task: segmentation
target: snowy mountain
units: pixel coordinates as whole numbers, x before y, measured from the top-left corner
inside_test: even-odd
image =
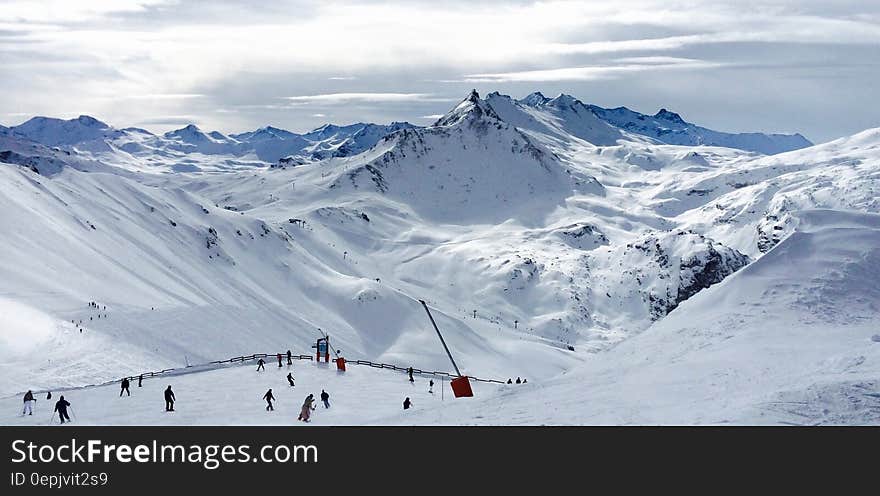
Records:
[[[500,116],[518,127],[560,137],[565,140],[573,136],[593,145],[606,146],[617,144],[618,140],[627,139],[631,141],[639,141],[638,137],[629,134],[601,120],[583,103],[571,96],[563,95],[550,99],[538,93],[534,93],[518,101],[504,95],[493,93],[487,96],[487,101]]]
[[[415,415],[376,420],[380,423],[430,425],[441,424],[661,424],[877,425],[880,421],[880,336],[877,332],[880,264],[880,215],[828,210],[812,210],[799,213],[797,230],[766,255],[715,286],[699,293],[647,330],[546,384],[519,386],[517,391],[502,391],[473,402],[458,402],[448,408],[422,409]]]
[[[10,128],[15,132],[33,141],[49,146],[75,145],[104,140],[110,140],[121,137],[124,133],[90,116],[82,115],[77,118],[68,120],[44,117],[35,117],[22,124]]]
[[[325,125],[302,135],[268,125],[254,131],[226,136],[218,131],[205,132],[193,123],[160,136],[139,128],[117,129],[90,116],[81,116],[75,119],[67,120],[43,117],[36,117],[18,126],[0,129],[0,136],[11,135],[48,146],[92,154],[108,163],[139,163],[148,169],[157,166],[155,159],[164,157],[172,160],[161,162],[172,170],[205,170],[204,166],[180,167],[179,161],[190,155],[219,155],[246,159],[250,154],[263,163],[275,164],[282,158],[291,156],[300,157],[302,162],[311,162],[330,157],[341,157],[360,153],[373,146],[383,137],[398,130],[414,128],[410,123],[396,122],[386,125],[359,123],[346,126]],[[197,162],[209,162],[207,168],[219,167],[216,160],[198,158]],[[141,162],[137,158],[148,159]]]
[[[404,393],[392,372],[357,369],[331,379],[347,404],[392,394],[394,406],[327,415],[327,423],[790,423],[794,417],[774,406],[787,400],[805,403],[797,411],[817,421],[879,423],[871,397],[856,394],[878,370],[873,279],[876,262],[880,131],[875,129],[829,143],[769,156],[726,146],[678,145],[610,124],[573,97],[546,98],[537,93],[523,99],[473,92],[428,128],[406,124],[325,126],[301,135],[271,127],[229,136],[190,126],[159,136],[135,128],[88,133],[67,121],[72,134],[31,134],[60,143],[55,149],[15,131],[0,135],[0,242],[0,392],[0,398],[24,390],[92,385],[130,374],[263,352],[309,353],[321,328],[345,357],[444,371],[451,366],[418,300],[426,299],[463,372],[483,378],[529,377],[527,386],[478,385],[477,399],[435,403],[436,396],[414,396],[425,409],[403,418],[396,411],[397,396]],[[242,368],[197,367],[173,381],[192,391],[219,379],[244,396],[273,378],[255,378]],[[87,423],[135,423],[146,419],[115,405],[80,410]],[[207,417],[182,416],[167,422],[249,423],[246,405],[236,405],[231,419],[206,404]],[[332,374],[311,363],[298,371],[307,387],[322,387]],[[71,397],[98,401],[108,388],[71,391]],[[554,412],[536,411],[549,402],[566,406]],[[293,167],[265,167],[276,156]],[[1,423],[28,422],[3,416]],[[87,306],[96,300],[106,311]]]
[[[624,107],[608,109],[589,104],[588,108],[599,118],[621,129],[653,138],[668,144],[695,146],[699,145],[720,146],[756,152],[769,155],[808,147],[813,144],[800,134],[788,135],[784,134],[744,133],[735,134],[716,131],[685,122],[679,114],[663,109],[652,115],[641,114]]]
[[[183,128],[168,132],[163,135],[164,142],[159,146],[187,153],[218,154],[238,155],[244,150],[238,141],[231,139],[216,131],[205,133],[195,125],[191,124]]]
[[[373,146],[383,137],[398,130],[412,128],[412,124],[395,122],[388,125],[361,123],[344,126],[327,124],[307,133],[300,135],[284,130],[272,127],[266,127],[250,132],[231,136],[237,140],[250,145],[261,160],[275,164],[281,159],[286,159],[283,163],[290,163],[295,160],[302,163],[334,157],[352,156],[362,152]]]

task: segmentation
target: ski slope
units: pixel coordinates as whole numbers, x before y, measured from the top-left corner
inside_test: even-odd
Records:
[[[346,372],[337,372],[334,364],[295,360],[293,366],[277,367],[277,363],[270,357],[264,371],[256,372],[257,363],[180,375],[145,379],[141,388],[137,388],[137,379],[131,382],[131,396],[119,397],[120,387],[118,382],[105,386],[54,392],[51,400],[45,401],[46,394],[34,394],[37,399],[34,416],[21,416],[22,406],[20,397],[0,399],[0,423],[7,425],[49,425],[55,403],[62,393],[76,416],[74,425],[359,425],[367,423],[395,424],[406,422],[406,417],[419,410],[442,410],[453,402],[473,402],[476,397],[453,399],[448,379],[443,384],[435,377],[434,393],[429,393],[429,378],[416,376],[411,385],[405,373],[362,366],[348,365]],[[304,401],[309,393],[315,395],[317,408],[308,423],[296,421]],[[500,385],[472,382],[475,395],[486,395],[524,385]],[[164,391],[170,384],[177,400],[173,412],[165,412]],[[267,412],[263,396],[270,387],[276,400],[273,411]],[[325,408],[319,399],[322,389],[330,393],[330,409]],[[402,405],[406,397],[411,398],[412,408],[404,412]],[[285,378],[288,373],[293,373],[295,386],[291,388]],[[60,422],[55,414],[54,425]]]
[[[324,331],[344,357],[448,371],[448,360],[418,300],[426,299],[464,373],[486,378],[528,377],[529,385],[481,388],[477,398],[399,414],[397,385],[372,371],[352,371],[351,381],[332,383],[342,398],[381,398],[382,409],[342,413],[330,423],[873,423],[877,322],[875,292],[865,274],[873,274],[880,165],[880,136],[876,129],[824,144],[769,156],[736,148],[668,144],[609,122],[572,97],[514,99],[504,95],[471,93],[432,126],[326,126],[300,136],[270,126],[236,136],[190,127],[159,136],[137,129],[118,130],[95,119],[39,119],[0,132],[0,373],[0,398],[11,405],[27,389],[69,389],[87,404],[114,392],[108,388],[75,389],[128,375],[274,350],[306,353]],[[258,400],[270,383],[233,368],[176,376],[188,393],[215,381]],[[249,408],[224,418],[223,407],[200,397],[205,424],[250,423]],[[272,167],[255,143],[276,155],[291,140],[307,140],[309,154]],[[147,421],[110,410],[85,412],[91,424]]]
[[[880,425],[880,286],[876,284],[880,271],[880,215],[817,210],[800,213],[798,230],[760,259],[721,283],[696,295],[646,331],[547,383],[528,384],[521,390],[499,391],[497,396],[471,403],[457,403],[442,412],[422,411],[406,421],[427,426],[437,423],[474,424],[623,424],[698,425],[702,424],[835,425]]]

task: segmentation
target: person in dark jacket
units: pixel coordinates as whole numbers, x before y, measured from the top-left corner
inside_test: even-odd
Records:
[[[278,353],[277,355],[278,367],[281,368],[282,366],[282,354]]]
[[[123,392],[126,392],[129,397],[130,395],[130,389],[129,391],[130,383],[128,377],[121,379],[121,383],[120,398],[123,394]]]
[[[287,350],[286,357],[287,355],[287,364],[288,366],[292,365],[292,355],[291,350]]]
[[[434,382],[431,378],[431,380],[429,380],[429,388],[428,392],[431,394],[433,394],[433,388]]]
[[[314,400],[313,394],[309,394],[306,398],[302,406],[300,415],[297,419],[305,422],[310,422],[310,417],[311,411],[315,410],[315,407],[313,406]]]
[[[295,386],[294,381],[294,379],[291,373],[288,373],[287,378],[288,381],[290,386],[293,387]]]
[[[138,387],[142,387],[143,375],[144,374],[140,374],[138,380]]]
[[[329,395],[326,391],[322,389],[321,398],[322,401],[326,409],[330,407],[329,402]]]
[[[517,384],[521,384],[522,380],[521,382],[520,376],[519,378],[518,376],[515,382]]]
[[[409,381],[412,383],[414,383],[413,372],[413,368],[411,367],[410,366],[407,370],[408,375],[409,377]]]
[[[170,384],[165,391],[164,394],[166,405],[166,412],[174,411],[174,403],[176,400],[175,396],[172,390]]]
[[[258,361],[258,366],[257,371],[264,370],[265,370],[265,366],[264,368],[265,363],[263,359],[261,357]]]
[[[411,402],[409,397],[406,397],[405,401],[403,403],[403,408],[404,410],[408,409],[412,406],[412,402]]]
[[[267,401],[267,404],[266,411],[274,411],[273,404],[272,406],[272,401],[275,400],[275,399],[272,393],[272,389],[271,388],[264,394],[263,399]]]
[[[33,403],[36,401],[31,390],[28,390],[25,394],[23,399],[24,405],[22,415],[29,414],[27,415],[32,415],[33,409]]]
[[[47,395],[46,399],[49,400],[53,397],[52,396],[51,391],[47,391]]]
[[[70,421],[70,418],[67,413],[67,409],[71,404],[65,400],[63,394],[56,403],[54,411],[58,413],[62,424],[66,421],[64,420]]]

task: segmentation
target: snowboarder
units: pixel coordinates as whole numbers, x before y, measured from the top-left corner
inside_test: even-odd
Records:
[[[507,384],[511,384],[513,383],[511,378],[509,378],[507,382]]]
[[[321,398],[322,401],[326,409],[330,407],[329,402],[329,395],[326,391],[322,389]]]
[[[290,386],[293,387],[295,386],[294,381],[294,379],[291,373],[288,373],[287,378],[288,381]]]
[[[267,404],[266,411],[274,411],[273,404],[272,406],[272,401],[275,400],[275,399],[272,393],[272,389],[271,388],[264,394],[263,399],[267,401]]]
[[[60,418],[61,424],[66,420],[70,421],[70,418],[67,413],[67,409],[71,404],[65,400],[63,394],[56,403],[54,411],[58,413]]]
[[[287,355],[287,364],[288,366],[292,365],[292,355],[291,350],[287,350],[286,357]]]
[[[24,405],[22,415],[29,414],[27,415],[32,415],[33,409],[33,403],[36,401],[31,390],[28,390],[25,394],[23,399]]]
[[[123,392],[126,392],[130,397],[130,392],[129,388],[130,384],[129,379],[126,377],[121,380],[121,384],[120,397],[122,396]]]
[[[313,394],[309,394],[306,398],[303,405],[302,404],[301,412],[298,419],[305,422],[309,422],[310,415],[311,411],[315,409],[313,405],[314,399]]]
[[[429,382],[429,388],[428,392],[431,394],[433,394],[433,387],[434,383],[432,379]]]
[[[144,374],[140,374],[138,380],[138,387],[142,387],[143,375]]]
[[[407,370],[407,371],[409,378],[409,382],[414,383],[413,372],[413,368],[411,367],[410,366]]]
[[[264,360],[262,358],[258,360],[258,366],[257,371],[264,370],[265,370],[264,364],[265,364]]]
[[[523,384],[527,383],[527,380],[524,378],[522,382]]]
[[[520,376],[519,378],[518,376],[515,382],[517,384],[521,384],[522,380],[521,382]]]
[[[170,384],[165,391],[164,394],[166,405],[166,412],[174,412],[174,403],[176,400],[175,396],[171,388]]]
[[[278,367],[281,368],[282,366],[282,356],[279,352],[277,355],[278,365]]]
[[[412,406],[412,402],[411,402],[409,397],[406,397],[405,401],[403,403],[403,408],[404,410],[408,409]]]

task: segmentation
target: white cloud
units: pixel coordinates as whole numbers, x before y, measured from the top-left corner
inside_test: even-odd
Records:
[[[466,82],[492,83],[513,82],[584,81],[590,81],[615,78],[627,74],[639,72],[665,70],[704,69],[721,67],[725,65],[721,63],[692,59],[668,57],[635,57],[631,58],[618,59],[619,64],[576,67],[569,67],[541,70],[475,74],[466,75],[461,81]]]
[[[308,113],[297,112],[297,107],[356,103],[388,104],[398,114],[358,114],[332,111],[334,119],[400,119],[443,110],[427,103],[450,101],[433,95],[448,91],[439,81],[497,84],[544,81],[575,82],[603,80],[649,71],[699,71],[750,59],[761,63],[771,83],[779,77],[778,65],[804,66],[802,94],[827,94],[823,77],[847,75],[868,88],[878,76],[867,50],[880,45],[880,6],[875,2],[831,2],[815,0],[631,0],[623,4],[598,0],[521,2],[372,2],[363,0],[328,2],[281,0],[254,9],[241,2],[194,2],[190,0],[43,0],[0,0],[0,54],[5,74],[0,80],[0,111],[55,115],[85,112],[112,122],[135,122],[148,116],[184,113],[236,127],[249,118],[308,119]],[[730,102],[731,84],[704,87],[702,93]],[[644,97],[644,88],[626,90],[621,86],[612,90],[592,88],[627,99]],[[659,90],[668,98],[687,82],[683,78]],[[754,69],[750,74],[730,73],[730,77],[743,82],[756,82]],[[876,112],[863,105],[861,122],[876,122]],[[851,64],[848,72],[827,68],[832,64]],[[745,96],[756,101],[767,94],[752,90]],[[138,105],[119,105],[124,98],[137,99]],[[217,107],[241,110],[227,114],[215,111]],[[288,100],[276,99],[283,94],[300,94]],[[562,90],[575,92],[574,82]]]
[[[285,99],[295,103],[307,104],[311,103],[330,104],[343,104],[355,102],[384,103],[391,102],[434,101],[451,101],[450,99],[438,98],[432,94],[420,93],[365,93],[335,93],[284,97]]]
[[[429,115],[426,115],[420,116],[420,118],[425,119],[438,119],[444,116],[444,114],[433,114]]]
[[[310,115],[313,117],[320,118],[326,117],[326,114],[320,113],[315,113]]]
[[[128,12],[143,12],[149,7],[165,4],[174,3],[168,0],[72,0],[14,0],[4,2],[2,7],[5,18],[30,23],[52,23],[81,22],[104,17],[110,14]]]
[[[129,95],[123,95],[124,98],[141,99],[162,99],[166,100],[183,99],[202,98],[206,96],[202,94],[182,93],[155,93],[151,94]]]

